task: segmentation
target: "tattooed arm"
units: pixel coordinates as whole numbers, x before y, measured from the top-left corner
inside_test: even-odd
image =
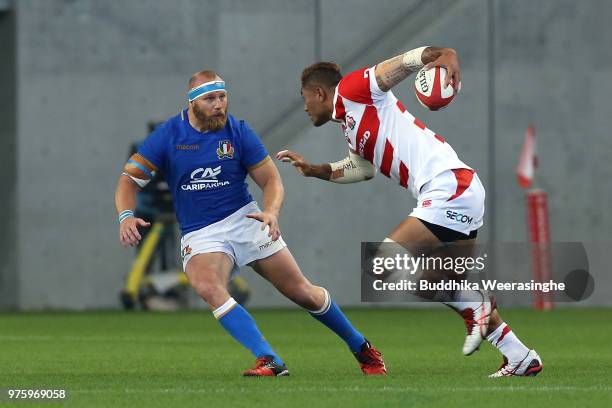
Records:
[[[387,91],[409,76],[410,74],[419,70],[424,66],[428,69],[437,66],[444,66],[447,70],[447,74],[445,83],[445,87],[450,84],[457,90],[460,80],[460,70],[459,63],[456,51],[450,48],[426,47],[422,47],[407,52],[385,61],[378,64],[375,69],[376,80],[379,87],[382,91]]]

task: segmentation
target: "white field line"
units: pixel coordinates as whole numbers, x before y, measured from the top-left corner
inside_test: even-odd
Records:
[[[393,387],[385,386],[383,387],[375,387],[376,392],[402,393],[407,392],[438,392],[442,391],[453,392],[485,392],[489,391],[500,392],[554,392],[567,391],[574,392],[578,391],[583,392],[588,392],[599,391],[608,392],[612,391],[612,386],[588,386],[584,387],[574,386],[513,386],[503,387],[499,386],[459,387]],[[93,389],[67,390],[71,394],[102,394],[106,393],[113,394],[119,393],[130,394],[147,394],[151,393],[162,394],[227,394],[229,395],[237,393],[249,394],[254,393],[269,393],[270,389],[232,388],[215,388],[207,389],[189,388],[143,389],[126,388],[120,391],[113,389]],[[371,393],[374,388],[370,387],[360,387],[356,386],[348,387],[299,387],[289,386],[286,388],[277,388],[272,392],[277,393],[330,392],[328,393],[345,392],[360,392]],[[499,381],[493,379],[490,381]]]
[[[44,335],[0,335],[0,341],[39,341],[43,342],[54,341],[65,341],[70,342],[74,341],[81,342],[135,342],[158,343],[162,342],[173,343],[201,343],[206,340],[210,340],[211,337],[222,337],[221,335],[217,336],[208,333],[198,337],[190,336],[160,336],[153,334],[149,336],[145,335],[137,336],[87,336],[65,335],[56,336]]]

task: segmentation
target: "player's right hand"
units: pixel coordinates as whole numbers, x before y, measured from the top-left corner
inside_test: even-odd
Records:
[[[138,226],[144,227],[148,227],[152,224],[141,219],[132,216],[127,218],[120,223],[119,228],[119,235],[121,244],[125,247],[130,246],[137,246],[142,238],[138,230]]]
[[[455,50],[450,48],[444,48],[438,58],[431,62],[425,65],[424,69],[427,70],[439,66],[445,67],[447,71],[444,87],[445,88],[449,85],[453,86],[456,92],[458,92],[461,80],[461,70],[460,68],[457,54]]]
[[[296,169],[299,173],[307,177],[311,177],[311,164],[305,160],[302,156],[297,153],[288,150],[284,150],[277,153],[276,157],[279,161],[291,163]]]

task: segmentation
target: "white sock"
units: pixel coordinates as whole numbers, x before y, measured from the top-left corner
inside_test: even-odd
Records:
[[[528,354],[529,350],[518,338],[505,322],[500,324],[491,334],[487,336],[487,340],[494,346],[507,358],[509,362],[518,362],[524,359],[527,354]]]
[[[322,305],[318,310],[310,311],[309,312],[314,315],[319,315],[327,313],[327,312],[330,308],[331,304],[331,298],[329,292],[324,288],[322,288],[324,292],[324,301]]]
[[[237,305],[237,303],[231,296],[224,304],[213,310],[213,316],[218,320],[226,314]]]

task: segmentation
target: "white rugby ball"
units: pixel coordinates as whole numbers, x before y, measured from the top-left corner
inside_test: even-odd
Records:
[[[415,80],[415,93],[418,100],[424,107],[430,110],[435,111],[442,109],[452,102],[456,94],[453,87],[449,84],[445,89],[444,84],[447,72],[444,67],[435,67],[427,70],[421,69],[417,74]],[[459,83],[459,90],[462,84]]]

